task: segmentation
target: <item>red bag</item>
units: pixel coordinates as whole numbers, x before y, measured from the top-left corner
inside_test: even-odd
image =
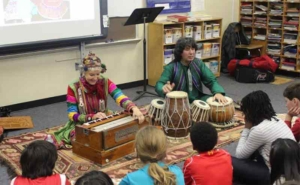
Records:
[[[259,57],[257,57],[250,60],[246,59],[241,60],[235,59],[231,60],[228,65],[227,67],[229,72],[233,77],[235,73],[235,71],[238,65],[241,66],[249,67],[257,69],[263,69],[269,71],[275,72],[278,66],[278,64],[272,60],[269,56],[265,55]]]

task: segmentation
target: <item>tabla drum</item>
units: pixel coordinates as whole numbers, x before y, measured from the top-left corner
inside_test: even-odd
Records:
[[[194,100],[191,106],[191,111],[193,123],[194,121],[195,123],[203,121],[207,122],[209,120],[209,116],[210,106],[205,102],[201,100]]]
[[[217,101],[213,101],[213,97],[211,97],[207,99],[207,103],[208,103],[210,107],[209,120],[210,121],[217,124],[221,125],[223,124],[227,124],[229,127],[228,122],[229,124],[232,120],[234,116],[235,110],[234,106],[233,101],[231,98],[227,97],[224,98],[226,98],[228,102],[224,104],[222,104]]]
[[[167,94],[165,99],[166,103],[163,112],[162,126],[164,131],[167,136],[167,137],[178,138],[183,138],[188,136],[192,121],[191,118],[190,107],[187,93],[186,92],[178,91],[174,91]]]
[[[148,114],[151,119],[151,124],[155,126],[161,126],[162,112],[165,106],[165,101],[161,99],[155,99],[153,100],[152,100],[150,105],[149,107]]]

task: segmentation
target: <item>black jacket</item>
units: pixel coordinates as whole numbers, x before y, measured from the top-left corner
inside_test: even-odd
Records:
[[[237,44],[249,45],[250,44],[250,40],[246,35],[242,26],[241,23],[235,22],[230,24],[229,25],[225,31],[223,36],[222,43],[222,54],[221,58],[222,62],[222,69],[227,69],[227,66],[231,59],[234,59],[236,56],[236,50],[235,48]],[[239,32],[235,32],[235,28],[238,27],[240,27]]]

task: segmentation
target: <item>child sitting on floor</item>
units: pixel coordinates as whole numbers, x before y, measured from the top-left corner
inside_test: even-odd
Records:
[[[272,143],[272,146],[270,154],[271,176],[271,183],[275,185],[293,185],[300,184],[300,149],[298,143],[290,139],[278,139]]]
[[[300,83],[295,83],[290,85],[284,90],[283,95],[285,99],[286,103],[286,108],[287,106],[288,111],[286,115],[285,120],[286,123],[292,131],[298,143],[300,139],[300,118],[297,118],[294,125],[292,127],[291,122],[293,118],[293,117],[297,117],[300,113]]]
[[[11,185],[70,185],[70,183],[66,176],[61,174],[53,174],[53,170],[58,157],[57,150],[53,144],[43,140],[39,140],[31,143],[24,149],[21,155],[20,161],[22,172],[22,176],[17,176],[11,181]]]
[[[216,130],[210,123],[204,122],[200,122],[194,124],[191,129],[190,134],[191,141],[193,145],[193,149],[197,150],[198,154],[186,160],[183,168],[185,184],[188,185],[200,184],[203,185],[215,185],[219,184],[226,185],[231,185],[233,172],[232,167],[231,158],[230,154],[225,151],[221,149],[214,149],[217,143],[218,139],[218,135]]]
[[[272,143],[279,138],[285,138],[295,140],[293,133],[283,121],[276,117],[276,113],[271,103],[269,96],[264,91],[254,91],[244,97],[241,102],[241,111],[244,113],[245,125],[236,149],[236,153],[235,157],[232,157],[233,173],[234,182],[245,184],[270,184],[270,166],[269,159]]]
[[[184,185],[184,181],[183,174],[180,168],[174,165],[168,166],[163,162],[162,162],[166,156],[167,142],[166,137],[163,131],[153,126],[146,126],[138,131],[136,135],[135,142],[136,151],[139,158],[145,165],[145,166],[138,170],[134,172],[128,174],[124,177],[120,183],[120,185],[180,185]]]
[[[91,171],[87,173],[86,173],[76,181],[75,185],[113,185],[112,179],[105,173],[100,171],[97,171],[93,170],[95,171]]]

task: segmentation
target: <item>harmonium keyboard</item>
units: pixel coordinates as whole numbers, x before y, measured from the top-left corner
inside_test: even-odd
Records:
[[[138,120],[133,118],[131,115],[122,112],[107,117],[103,119],[94,120],[83,124],[84,125],[76,125],[75,130],[75,139],[72,143],[72,147],[73,153],[90,160],[103,165],[110,163],[110,162],[123,157],[134,152],[135,150],[134,141],[136,132],[141,128],[149,124],[149,122],[145,120],[143,123],[139,124]]]

